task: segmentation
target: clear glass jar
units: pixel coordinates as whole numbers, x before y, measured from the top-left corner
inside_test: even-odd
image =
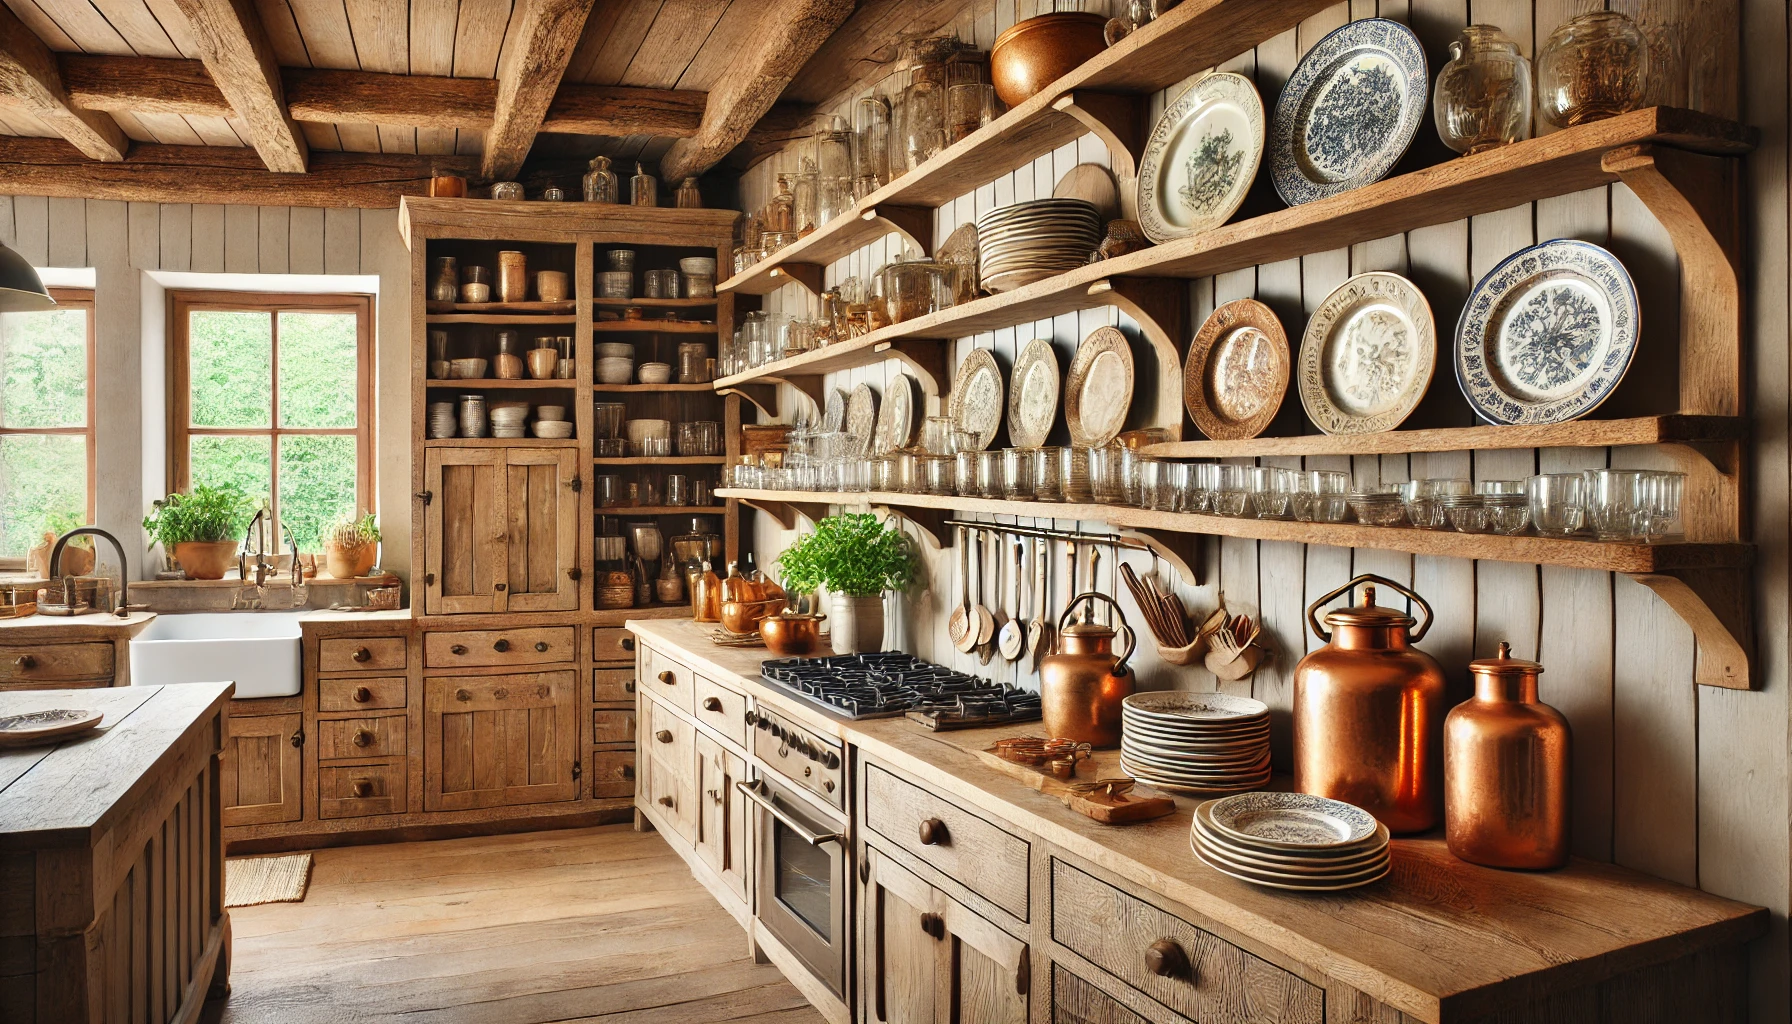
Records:
[[[795,198],[791,188],[791,179],[789,174],[782,174],[777,177],[778,190],[767,204],[763,221],[763,231],[773,233],[787,233],[795,230]],[[750,239],[749,248],[753,244]]]
[[[986,66],[983,62],[960,56],[947,64],[947,130],[949,143],[956,143],[979,129],[983,123],[983,100]]]
[[[817,179],[817,224],[824,224],[850,212],[854,200],[853,189],[854,168],[852,151],[853,133],[847,120],[839,115],[822,115],[817,118],[812,138],[813,166]]]
[[[582,181],[584,202],[618,203],[619,183],[616,175],[611,169],[611,159],[607,156],[599,155],[592,159]]]
[[[811,233],[821,224],[819,208],[819,182],[812,161],[804,159],[801,164],[801,168],[793,177],[792,185],[793,205],[792,222],[798,237]]]
[[[924,316],[953,305],[953,266],[928,260],[909,260],[890,263],[884,267],[880,275],[885,305],[890,322],[895,323]]]
[[[520,201],[524,199],[524,190],[521,183],[512,181],[494,183],[491,187],[491,199],[502,201]]]
[[[1037,466],[1036,454],[1039,449],[1012,447],[1002,450],[1002,496],[1010,500],[1032,500],[1035,496],[1035,473]]]
[[[1558,127],[1572,126],[1614,116],[1637,108],[1642,102],[1649,70],[1648,41],[1630,17],[1618,11],[1595,11],[1571,19],[1555,29],[1538,55],[1537,76],[1539,105],[1546,121]]]
[[[891,110],[888,101],[882,96],[874,94],[862,98],[855,103],[852,148],[853,170],[853,191],[855,198],[863,198],[891,180],[890,155]]]
[[[911,67],[909,84],[903,90],[903,143],[907,169],[914,169],[942,151],[947,146],[946,100],[948,89],[946,64],[956,46],[950,38],[913,40],[909,45],[906,63]]]
[[[1532,89],[1531,67],[1516,43],[1493,25],[1470,25],[1449,46],[1451,59],[1439,73],[1434,94],[1434,119],[1441,140],[1457,153],[1472,154],[1528,138],[1531,133]]]

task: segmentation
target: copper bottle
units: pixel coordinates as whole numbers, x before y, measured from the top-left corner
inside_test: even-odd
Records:
[[[1392,580],[1364,574],[1310,604],[1307,616],[1311,629],[1326,645],[1303,658],[1294,671],[1293,728],[1296,790],[1352,803],[1373,813],[1393,833],[1423,832],[1436,826],[1438,819],[1441,729],[1445,684],[1442,669],[1431,657],[1410,647],[1430,628],[1433,610],[1417,594]],[[1331,633],[1319,625],[1316,612],[1327,603],[1366,582],[1383,585],[1411,599],[1424,612],[1424,623],[1414,630],[1415,620],[1403,612],[1375,605],[1375,586],[1362,586],[1362,604],[1334,609],[1324,616]]]
[[[1569,785],[1571,730],[1562,713],[1538,700],[1538,677],[1543,667],[1534,662],[1511,658],[1509,644],[1501,641],[1497,658],[1476,660],[1468,665],[1476,686],[1475,696],[1452,709],[1444,722],[1446,842],[1452,854],[1471,863],[1500,868],[1543,869],[1562,867],[1569,855]]]
[[[690,589],[694,622],[719,622],[721,601],[721,579],[713,570],[710,563],[706,560],[702,564],[702,573],[695,578]]]
[[[1137,642],[1117,603],[1103,593],[1089,592],[1072,599],[1058,622],[1059,651],[1042,659],[1040,671],[1043,722],[1049,737],[1089,743],[1096,748],[1111,748],[1120,745],[1123,699],[1135,691],[1135,677],[1126,664]],[[1081,623],[1069,624],[1073,610],[1084,601],[1101,601],[1111,605],[1121,624],[1117,630],[1085,618]],[[1125,634],[1125,649],[1117,658],[1112,652],[1112,642],[1118,631]]]

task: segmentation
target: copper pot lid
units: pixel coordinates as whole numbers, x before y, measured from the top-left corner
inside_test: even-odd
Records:
[[[1060,634],[1083,639],[1095,640],[1112,638],[1117,635],[1117,631],[1111,627],[1091,620],[1076,622],[1059,630]]]
[[[1417,623],[1411,615],[1393,608],[1375,605],[1376,588],[1372,585],[1364,585],[1362,589],[1361,604],[1341,607],[1327,612],[1323,617],[1327,626],[1378,627],[1390,627],[1409,628]]]
[[[1510,642],[1500,641],[1497,657],[1478,659],[1470,662],[1468,667],[1471,673],[1479,675],[1511,676],[1539,675],[1544,669],[1540,663],[1510,657]]]

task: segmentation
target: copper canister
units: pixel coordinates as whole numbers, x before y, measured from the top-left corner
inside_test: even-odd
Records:
[[[1538,699],[1539,663],[1511,658],[1509,644],[1501,641],[1497,657],[1470,662],[1469,668],[1475,682],[1475,696],[1450,710],[1444,728],[1445,823],[1448,848],[1455,856],[1472,863],[1499,868],[1544,869],[1562,867],[1569,855],[1569,785],[1571,730],[1563,714]]]
[[[1368,810],[1394,833],[1423,832],[1437,825],[1441,768],[1441,730],[1445,685],[1442,669],[1432,658],[1410,646],[1424,636],[1433,618],[1429,605],[1410,589],[1380,576],[1362,575],[1314,602],[1307,610],[1308,624],[1326,646],[1310,653],[1295,667],[1292,711],[1296,789],[1350,803]],[[1377,583],[1410,598],[1425,615],[1423,625],[1404,612],[1375,605],[1375,587]],[[1320,607],[1362,585],[1362,604],[1334,609],[1325,615],[1326,630],[1316,618]]]
[[[1058,622],[1059,651],[1042,659],[1040,673],[1043,724],[1049,736],[1089,744],[1096,749],[1120,746],[1123,700],[1135,691],[1135,677],[1126,664],[1137,642],[1116,602],[1100,592],[1087,592],[1071,600]],[[1127,640],[1124,651],[1116,657],[1111,650],[1116,629],[1086,619],[1070,625],[1071,612],[1084,601],[1101,601],[1111,605]]]
[[[498,252],[498,295],[501,302],[521,302],[527,300],[528,286],[527,259],[524,252],[507,250]]]

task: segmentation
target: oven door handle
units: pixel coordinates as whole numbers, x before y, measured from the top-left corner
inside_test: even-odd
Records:
[[[794,832],[806,842],[814,846],[819,846],[829,842],[844,843],[845,835],[832,832],[816,832],[788,813],[777,807],[766,790],[763,780],[744,781],[736,781],[736,788],[744,796]]]

